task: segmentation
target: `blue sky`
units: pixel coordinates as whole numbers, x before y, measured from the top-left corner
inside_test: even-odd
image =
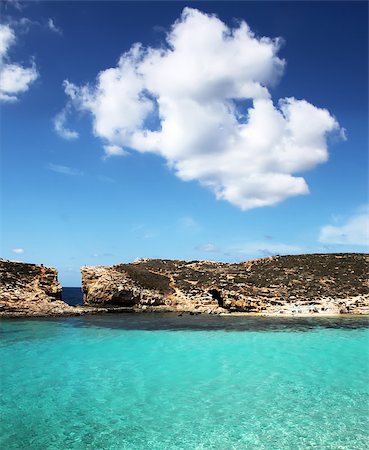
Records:
[[[1,68],[2,226],[2,257],[57,267],[64,286],[80,285],[79,267],[132,261],[139,257],[240,261],[273,254],[368,251],[368,44],[367,2],[43,2],[20,4],[2,4],[0,43]]]

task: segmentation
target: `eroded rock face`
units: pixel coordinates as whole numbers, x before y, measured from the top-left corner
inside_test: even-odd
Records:
[[[100,266],[94,267],[82,267],[82,288],[84,295],[85,304],[89,305],[110,307],[114,308],[119,307],[131,307],[158,306],[171,305],[171,295],[175,291],[171,286],[169,277],[157,271],[149,270],[145,267],[141,268],[139,264],[132,264],[111,266],[111,267]]]
[[[68,314],[79,314],[78,308],[72,307],[61,301],[62,288],[58,281],[56,269],[33,264],[28,264],[0,259],[0,316],[48,316]]]
[[[155,310],[194,311],[214,313],[227,312],[274,313],[278,314],[311,313],[337,314],[344,313],[360,314],[369,313],[369,287],[367,277],[369,265],[369,254],[318,254],[314,255],[277,256],[236,264],[232,264],[204,261],[189,261],[144,259],[134,263],[111,266],[82,267],[82,286],[86,304],[113,307],[129,307],[138,310]]]

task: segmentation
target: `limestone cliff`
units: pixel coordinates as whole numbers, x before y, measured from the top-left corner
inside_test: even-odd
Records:
[[[62,289],[58,281],[56,269],[45,267],[41,265],[30,264],[0,259],[0,316],[48,316],[68,314],[79,314],[79,308],[72,307],[61,301],[61,297]]]
[[[312,254],[292,256],[277,256],[236,264],[232,264],[204,261],[189,261],[145,259],[129,264],[121,264],[112,266],[82,267],[82,285],[86,305],[101,305],[112,308],[132,308],[136,310],[161,310],[211,312],[285,313],[317,313],[330,314],[349,313],[356,314],[369,313],[369,286],[367,277],[369,262],[369,254]]]

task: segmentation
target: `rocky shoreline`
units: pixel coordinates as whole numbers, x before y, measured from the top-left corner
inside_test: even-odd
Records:
[[[40,265],[17,262],[0,259],[0,317],[43,317],[70,316],[98,312],[97,308],[72,306],[62,301],[62,288],[58,280],[56,269],[47,267]]]
[[[174,312],[180,314],[203,314],[281,316],[334,316],[344,314],[369,314],[369,285],[368,280],[369,254],[316,254],[314,255],[276,256],[235,264],[201,261],[191,261],[143,259],[133,263],[107,266],[81,267],[82,285],[85,304],[81,306],[71,306],[62,301],[62,291],[55,268],[0,259],[0,317],[47,317],[103,313]]]

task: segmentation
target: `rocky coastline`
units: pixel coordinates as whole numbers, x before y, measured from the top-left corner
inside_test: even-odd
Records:
[[[41,265],[31,264],[0,259],[0,317],[43,317],[70,316],[96,312],[95,308],[71,306],[62,301],[62,288],[58,280],[58,274],[56,269]]]
[[[369,285],[368,278],[369,254],[307,254],[290,256],[274,256],[236,264],[205,261],[193,261],[142,259],[133,263],[110,266],[86,266],[81,268],[84,306],[71,306],[62,301],[62,291],[55,269],[33,264],[0,260],[1,285],[0,290],[0,317],[21,317],[28,316],[41,317],[113,312],[167,312],[198,314],[269,315],[311,316],[318,315],[369,314]]]
[[[121,264],[112,266],[82,267],[82,287],[86,305],[107,307],[113,309],[117,307],[125,307],[137,311],[171,311],[197,313],[226,314],[232,313],[257,314],[300,314],[310,315],[365,314],[369,314],[369,286],[367,277],[369,265],[369,254],[307,254],[292,256],[274,256],[236,264],[202,261],[183,261],[175,260],[143,259],[131,264]]]

